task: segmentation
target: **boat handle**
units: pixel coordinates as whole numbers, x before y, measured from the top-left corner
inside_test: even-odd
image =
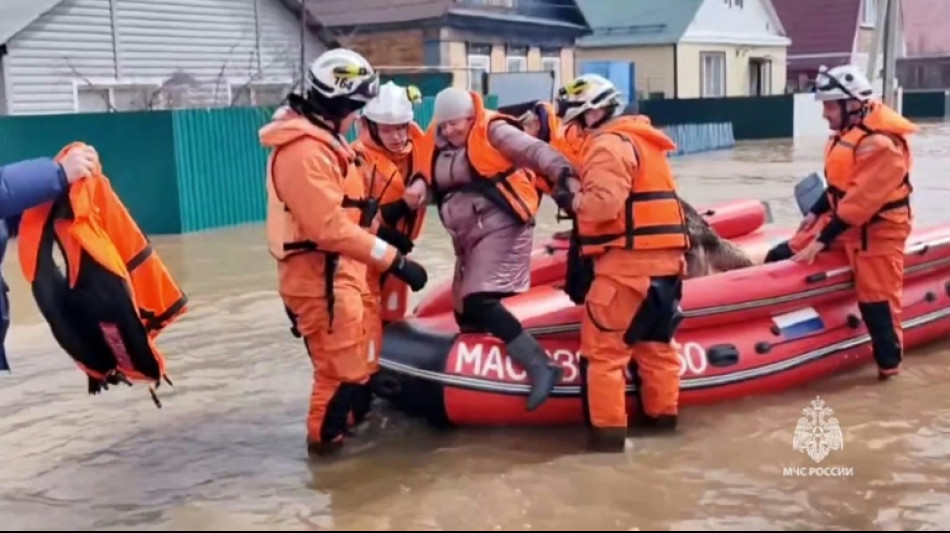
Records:
[[[914,255],[924,255],[931,250],[950,244],[950,237],[946,237],[929,243],[919,243],[910,247],[905,250],[905,256]],[[835,269],[816,273],[806,276],[806,283],[817,283],[849,273],[851,271],[850,267],[842,267]]]

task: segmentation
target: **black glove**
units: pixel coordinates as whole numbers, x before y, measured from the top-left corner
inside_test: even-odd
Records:
[[[381,217],[385,223],[391,226],[395,226],[399,221],[408,216],[411,211],[410,207],[405,200],[402,199],[381,205],[379,209]]]
[[[552,192],[551,196],[560,209],[566,212],[569,216],[573,217],[575,214],[573,211],[574,194],[568,189],[559,185]]]
[[[413,292],[419,292],[426,284],[428,279],[426,270],[419,264],[407,258],[401,253],[397,253],[396,257],[391,265],[386,272],[391,273],[395,276],[409,285]]]
[[[568,186],[569,179],[573,178],[576,179],[576,176],[572,169],[564,168],[561,172],[551,194],[552,198],[558,206],[558,207],[566,212],[571,216],[574,216],[573,209],[574,193],[571,192]]]
[[[381,225],[377,231],[377,236],[393,246],[403,254],[408,254],[412,251],[414,244],[410,238],[401,232],[389,226]]]

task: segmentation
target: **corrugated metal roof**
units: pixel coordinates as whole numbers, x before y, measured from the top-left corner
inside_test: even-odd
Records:
[[[327,27],[366,25],[431,19],[443,17],[453,4],[453,0],[305,0],[309,13]]]
[[[658,44],[672,44],[678,42],[702,5],[703,0],[578,0],[578,4],[593,33],[578,40],[578,47],[601,47]]]
[[[904,32],[907,48],[907,57],[945,56],[950,55],[950,12],[950,3],[946,0],[904,0],[902,4],[903,10]]]
[[[853,50],[862,0],[771,0],[784,26],[786,34],[792,42],[787,53],[790,63],[794,56],[818,54],[846,54],[850,55]]]
[[[62,2],[62,0],[0,0],[0,44],[4,44],[38,18]]]

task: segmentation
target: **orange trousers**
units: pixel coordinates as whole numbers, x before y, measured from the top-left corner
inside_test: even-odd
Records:
[[[379,368],[379,359],[382,349],[382,337],[383,330],[381,312],[381,297],[379,291],[378,281],[375,285],[370,285],[370,290],[362,295],[362,300],[364,308],[363,320],[368,346],[367,374],[371,376],[377,372]]]
[[[335,300],[333,321],[331,326],[327,300],[323,298],[284,296],[285,303],[296,316],[297,328],[304,338],[313,366],[313,382],[307,421],[308,443],[323,443],[342,440],[351,422],[354,408],[360,400],[362,387],[368,380],[369,375],[367,371],[368,345],[364,322],[364,306],[361,292],[354,288],[337,285],[334,292]]]
[[[884,375],[896,374],[903,359],[902,296],[903,287],[905,239],[872,238],[866,240],[847,238],[834,241],[830,249],[845,252],[853,273],[854,284],[860,312],[871,339],[872,350],[880,372]],[[796,253],[813,240],[823,225],[819,223],[807,231],[798,232],[787,242],[788,252],[777,254],[772,260],[788,259],[788,253]]]
[[[587,294],[581,328],[581,353],[586,361],[585,399],[591,424],[597,428],[627,428],[628,416],[626,409],[626,389],[625,368],[632,362],[636,364],[641,384],[640,396],[644,413],[652,417],[677,414],[680,385],[680,361],[670,338],[665,341],[638,341],[629,346],[624,339],[625,333],[646,302],[651,284],[651,278],[644,276],[626,277],[597,273]],[[665,337],[665,332],[649,331],[642,338],[651,339]],[[650,313],[662,312],[671,310],[653,309]]]

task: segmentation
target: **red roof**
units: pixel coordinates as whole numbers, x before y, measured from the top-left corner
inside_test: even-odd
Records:
[[[843,53],[848,55],[844,59],[849,61],[854,45],[862,0],[772,0],[788,36],[792,41],[788,53],[791,67],[795,55]]]

